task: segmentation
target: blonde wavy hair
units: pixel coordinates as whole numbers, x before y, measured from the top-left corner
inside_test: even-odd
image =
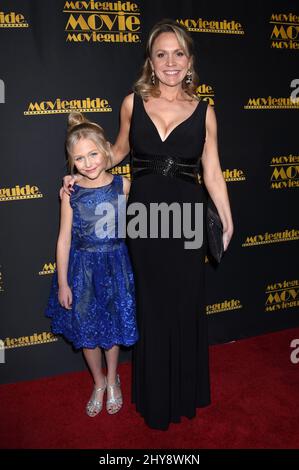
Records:
[[[101,126],[96,123],[90,121],[80,112],[74,111],[69,113],[68,118],[68,123],[66,139],[65,145],[67,154],[68,162],[69,169],[72,175],[74,172],[74,161],[72,155],[72,148],[80,139],[85,138],[92,140],[96,145],[99,151],[104,154],[107,159],[111,157],[110,143],[106,139],[104,131]]]
[[[196,89],[199,84],[199,79],[194,68],[194,43],[188,31],[184,27],[173,20],[169,19],[165,19],[157,23],[156,23],[150,32],[145,51],[145,61],[142,68],[140,76],[134,84],[132,89],[146,101],[150,96],[155,97],[160,97],[160,91],[158,85],[158,79],[154,85],[151,80],[152,68],[150,62],[152,55],[153,44],[159,35],[166,32],[171,32],[175,34],[180,46],[185,52],[191,63],[190,70],[192,73],[192,81],[189,85],[183,79],[182,86],[183,90],[192,98],[198,98],[195,93]]]

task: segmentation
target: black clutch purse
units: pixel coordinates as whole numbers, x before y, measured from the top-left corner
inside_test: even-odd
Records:
[[[223,239],[223,226],[216,207],[214,203],[210,197],[208,197],[207,208],[206,223],[207,221],[207,231],[208,249],[213,258],[219,263],[220,263],[222,257],[224,252]]]

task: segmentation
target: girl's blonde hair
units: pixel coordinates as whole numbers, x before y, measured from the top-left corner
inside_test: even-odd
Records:
[[[166,32],[171,32],[175,34],[180,46],[185,52],[190,61],[190,70],[192,74],[192,80],[190,84],[186,83],[185,79],[182,83],[183,90],[191,97],[197,97],[195,91],[199,84],[199,80],[194,68],[194,45],[193,40],[188,32],[184,27],[173,20],[169,19],[165,19],[157,23],[156,23],[150,32],[146,47],[145,56],[145,61],[142,68],[140,77],[135,83],[132,89],[146,101],[150,96],[155,97],[160,97],[160,91],[158,87],[158,80],[156,79],[154,85],[151,80],[152,70],[150,62],[152,55],[153,44],[159,35]]]
[[[74,111],[69,113],[68,118],[68,125],[67,129],[66,142],[65,142],[70,172],[73,173],[74,167],[74,162],[72,156],[72,148],[81,138],[93,140],[100,152],[104,154],[107,159],[111,157],[110,143],[106,139],[104,132],[101,126],[96,123],[90,121],[80,112]]]

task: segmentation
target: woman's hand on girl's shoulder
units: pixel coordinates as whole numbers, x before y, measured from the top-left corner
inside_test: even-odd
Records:
[[[60,195],[60,199],[62,200],[63,193],[65,193],[69,195],[70,196],[72,191],[74,191],[73,186],[74,184],[82,178],[82,175],[67,175],[63,177],[63,185],[60,189],[59,193]]]

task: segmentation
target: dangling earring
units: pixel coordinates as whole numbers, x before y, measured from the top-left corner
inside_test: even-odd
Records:
[[[151,81],[153,86],[155,86],[155,74],[154,70],[152,70],[151,77]]]
[[[188,85],[192,83],[192,71],[189,69],[187,72],[185,80],[185,83]]]

